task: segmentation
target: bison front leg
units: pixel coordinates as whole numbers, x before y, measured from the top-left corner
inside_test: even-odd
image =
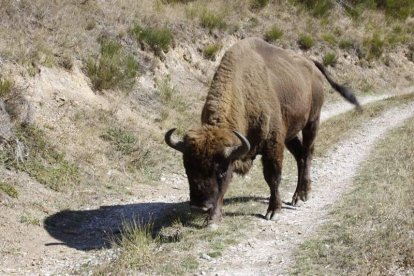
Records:
[[[279,213],[281,211],[282,203],[279,192],[279,185],[281,180],[281,176],[283,157],[283,144],[280,145],[276,151],[274,155],[270,157],[266,155],[263,155],[262,160],[264,177],[270,189],[270,195],[269,204],[265,218],[268,220],[276,220],[276,213]]]

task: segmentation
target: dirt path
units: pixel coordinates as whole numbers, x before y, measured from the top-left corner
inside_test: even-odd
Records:
[[[263,220],[258,220],[254,229],[248,234],[250,238],[224,252],[221,258],[203,264],[201,274],[216,275],[288,275],[288,269],[294,260],[293,254],[300,244],[304,242],[326,219],[330,208],[341,195],[349,189],[361,163],[374,147],[376,142],[388,131],[400,125],[407,119],[414,116],[414,103],[410,103],[388,110],[378,117],[365,123],[353,133],[351,137],[339,144],[323,158],[314,160],[312,170],[314,184],[311,199],[304,205],[293,210],[284,209],[276,223]],[[284,200],[289,201],[292,195],[288,194]]]

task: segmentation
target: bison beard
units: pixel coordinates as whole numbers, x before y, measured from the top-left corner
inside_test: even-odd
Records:
[[[297,161],[298,175],[297,187],[292,199],[292,204],[296,205],[300,200],[304,201],[308,199],[311,188],[310,167],[323,99],[323,84],[325,80],[348,101],[360,108],[358,101],[349,89],[334,82],[321,64],[269,44],[259,38],[248,38],[235,44],[225,53],[213,79],[201,116],[201,127],[189,130],[181,141],[175,140],[172,136],[175,129],[169,130],[165,135],[165,141],[171,147],[183,153],[184,165],[190,187],[190,206],[207,211],[209,224],[213,224],[221,220],[224,195],[231,180],[233,172],[244,175],[249,171],[256,156],[262,154],[263,171],[264,177],[270,189],[269,205],[265,217],[269,220],[277,218],[275,214],[281,210],[281,200],[278,189],[281,178],[284,146],[290,151]],[[302,139],[298,138],[302,132]]]

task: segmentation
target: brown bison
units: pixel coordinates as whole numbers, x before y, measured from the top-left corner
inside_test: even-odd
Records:
[[[232,178],[233,172],[244,175],[249,171],[256,156],[262,154],[263,171],[264,177],[270,189],[270,199],[265,219],[275,219],[275,214],[281,210],[281,200],[278,189],[281,178],[284,145],[291,152],[297,161],[298,175],[297,187],[292,199],[292,204],[296,205],[299,200],[306,201],[311,190],[310,169],[315,137],[317,133],[321,109],[324,100],[323,85],[325,80],[348,101],[360,108],[357,98],[345,87],[338,84],[331,79],[321,64],[277,47],[257,38],[248,38],[233,45],[225,54],[214,76],[201,116],[201,127],[188,131],[181,142],[171,137],[175,129],[169,130],[165,135],[165,141],[171,147],[183,153],[184,165],[190,188],[190,206],[209,212],[209,224],[219,221],[222,216],[223,197]],[[302,139],[298,136],[302,131]]]

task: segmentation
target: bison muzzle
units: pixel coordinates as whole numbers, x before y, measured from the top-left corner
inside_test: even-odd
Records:
[[[311,188],[310,169],[315,137],[318,129],[321,108],[324,100],[323,85],[325,80],[348,101],[360,108],[358,101],[349,89],[336,83],[328,74],[322,64],[274,46],[258,38],[248,38],[235,44],[225,53],[215,74],[202,111],[200,127],[189,130],[181,141],[171,137],[175,129],[169,130],[165,135],[165,141],[171,147],[183,153],[183,160],[190,188],[190,204],[192,208],[207,211],[209,224],[213,224],[222,218],[223,199],[234,172],[243,175],[249,171],[257,155],[262,155],[263,171],[264,177],[270,189],[269,205],[265,216],[268,220],[277,218],[275,214],[281,210],[282,204],[278,189],[281,177],[284,149],[285,145],[296,159],[298,171],[297,187],[292,199],[292,204],[296,205],[299,200],[307,201]]]

